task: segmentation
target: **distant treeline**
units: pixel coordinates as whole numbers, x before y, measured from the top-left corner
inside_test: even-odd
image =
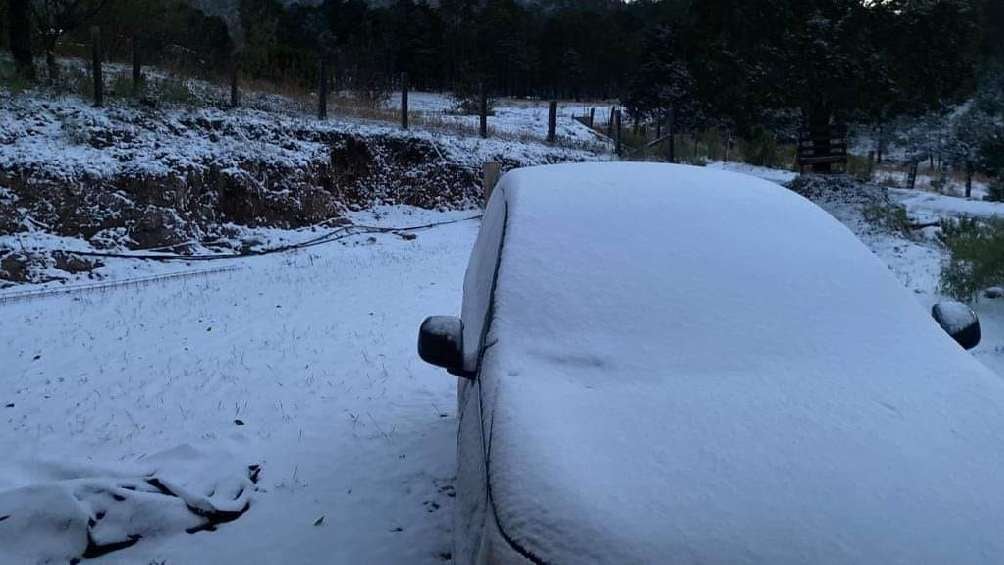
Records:
[[[804,123],[852,117],[881,121],[898,114],[927,112],[970,97],[982,74],[1000,63],[1004,49],[1004,3],[1000,0],[649,0],[461,0],[368,2],[364,0],[327,0],[310,5],[272,0],[232,0],[243,36],[235,40],[222,19],[205,15],[181,0],[0,0],[0,22],[5,43],[12,37],[10,10],[18,2],[32,6],[35,54],[87,41],[86,25],[101,25],[108,40],[107,51],[125,57],[133,35],[146,47],[150,62],[168,62],[222,75],[238,61],[245,78],[316,85],[320,57],[326,57],[337,86],[347,88],[391,87],[403,71],[408,73],[412,88],[463,91],[483,84],[495,95],[574,98],[620,98],[634,116],[647,118],[671,112],[683,128],[689,122],[718,122],[745,133],[780,113],[797,114]],[[73,12],[59,21],[60,10]]]

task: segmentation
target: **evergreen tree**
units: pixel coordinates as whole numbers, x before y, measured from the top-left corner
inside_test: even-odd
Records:
[[[24,78],[34,79],[35,75],[32,54],[32,49],[30,0],[9,0],[7,10],[9,18],[9,48],[14,59],[18,74]]]
[[[697,106],[693,96],[694,82],[685,62],[679,57],[675,33],[669,25],[663,25],[651,29],[646,35],[643,50],[645,54],[632,79],[624,103],[627,110],[635,119],[655,119],[661,121],[671,116],[675,123],[696,121]]]

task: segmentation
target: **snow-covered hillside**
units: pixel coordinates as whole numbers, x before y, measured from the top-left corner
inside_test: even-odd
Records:
[[[113,102],[109,108],[97,109],[73,96],[14,95],[0,91],[0,286],[101,279],[113,276],[104,257],[81,259],[80,253],[103,254],[154,250],[186,254],[230,254],[257,251],[304,239],[302,234],[287,231],[345,222],[346,213],[376,205],[402,204],[440,210],[473,208],[481,197],[482,165],[489,161],[501,162],[504,168],[557,162],[605,159],[606,153],[543,144],[534,140],[488,139],[418,129],[406,132],[389,125],[349,119],[320,120],[276,111],[166,105],[151,107],[129,102]],[[572,132],[588,129],[572,120]],[[58,254],[71,249],[79,255]]]

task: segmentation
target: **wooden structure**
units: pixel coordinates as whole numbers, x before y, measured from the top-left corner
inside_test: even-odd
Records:
[[[547,143],[554,143],[556,139],[557,109],[557,102],[552,100],[549,104],[549,113],[548,124]]]
[[[403,72],[401,75],[401,125],[402,129],[407,130],[409,129],[409,78],[407,73]]]
[[[328,111],[328,89],[329,85],[328,74],[328,65],[326,57],[322,53],[319,58],[318,81],[318,119],[323,120],[327,119]]]
[[[831,125],[824,129],[811,130],[804,128],[800,131],[796,155],[796,163],[801,173],[805,173],[805,166],[811,166],[814,173],[828,173],[833,172],[833,165],[840,165],[843,171],[846,171],[847,161],[847,125]]]
[[[230,103],[231,107],[236,108],[240,106],[240,96],[239,83],[240,63],[239,54],[235,52],[231,54],[230,63]]]
[[[487,91],[484,83],[481,83],[479,89],[479,134],[481,138],[488,138],[488,100]]]
[[[140,41],[138,36],[134,34],[131,39],[132,63],[132,77],[133,97],[139,97],[142,91],[142,82],[143,80],[140,47]]]
[[[499,162],[486,162],[483,167],[483,199],[484,205],[486,208],[494,189],[501,177],[502,164]]]

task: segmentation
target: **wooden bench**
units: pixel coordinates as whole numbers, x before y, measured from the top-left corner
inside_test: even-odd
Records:
[[[848,155],[847,129],[846,125],[831,125],[828,132],[811,132],[807,129],[802,129],[799,134],[799,139],[796,154],[796,163],[800,172],[804,174],[805,166],[811,166],[815,172],[831,172],[831,165],[841,165],[843,170],[846,171]]]

